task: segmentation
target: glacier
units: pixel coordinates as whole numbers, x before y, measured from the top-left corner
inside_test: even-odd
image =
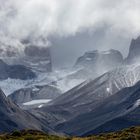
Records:
[[[53,72],[49,73],[39,73],[38,71],[37,76],[38,74],[37,78],[32,79],[28,80],[13,79],[9,78],[5,80],[1,80],[0,82],[0,86],[2,90],[3,90],[6,95],[7,96],[16,91],[20,89],[27,88],[32,88],[34,92],[38,90],[36,86],[40,86],[49,85],[57,87],[59,89],[64,93],[69,90],[76,86],[84,81],[83,79],[75,79],[73,78],[69,79],[68,76],[73,74],[77,72],[76,70],[69,70],[63,69],[65,70],[57,70]]]

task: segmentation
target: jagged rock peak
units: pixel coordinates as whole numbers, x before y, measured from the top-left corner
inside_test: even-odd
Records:
[[[138,61],[139,59],[137,58],[140,58],[140,36],[135,39],[132,39],[129,50],[129,52],[127,59],[126,57],[127,63],[134,63]]]

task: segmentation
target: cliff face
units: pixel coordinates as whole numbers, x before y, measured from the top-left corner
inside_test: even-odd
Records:
[[[137,62],[140,58],[140,37],[136,38],[138,39],[132,39],[130,46],[128,57],[126,58],[126,62],[130,64],[133,63]]]
[[[85,70],[90,71],[90,73],[94,73],[94,75],[100,75],[119,66],[122,65],[123,61],[123,57],[121,53],[119,51],[115,50],[111,49],[113,50],[103,51],[94,51],[86,52],[83,56],[79,57],[75,65],[75,67],[80,67],[84,69]]]
[[[27,46],[24,51],[25,55],[25,65],[28,65],[33,68],[41,71],[51,72],[52,70],[51,56],[51,52],[49,47],[45,47],[30,45],[31,46]]]

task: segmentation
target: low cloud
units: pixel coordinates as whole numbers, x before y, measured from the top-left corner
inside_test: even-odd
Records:
[[[98,29],[107,26],[107,30],[106,34],[107,38],[112,34],[116,33],[116,36],[122,36],[126,38],[137,37],[140,33],[140,0],[116,0],[118,1],[110,0],[52,0],[0,0],[0,30],[1,42],[6,40],[2,38],[7,38],[11,40],[16,40],[29,39],[35,43],[39,43],[43,42],[43,44],[48,44],[48,37],[52,35],[59,36],[73,36],[77,33],[88,29],[90,31],[94,32]]]

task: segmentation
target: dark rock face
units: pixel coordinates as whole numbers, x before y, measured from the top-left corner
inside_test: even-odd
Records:
[[[115,50],[110,50],[108,51],[101,52],[97,51],[93,51],[85,53],[85,54],[78,59],[75,65],[75,67],[82,67],[88,71],[89,71],[95,74],[95,75],[99,75],[104,73],[116,67],[120,66],[123,62],[123,57],[121,53],[119,51]]]
[[[55,87],[47,85],[45,86],[36,86],[37,90],[37,91],[31,88],[23,89],[19,89],[21,90],[16,91],[8,96],[11,100],[17,104],[19,104],[20,106],[20,104],[34,100],[43,99],[54,99],[61,95],[61,91]]]
[[[108,106],[109,107],[105,108],[106,110],[108,115],[110,114],[114,115],[111,117],[107,119],[109,120],[105,122],[95,129],[91,131],[86,133],[85,135],[89,135],[95,133],[97,134],[100,133],[112,132],[116,131],[129,127],[133,126],[137,126],[140,125],[140,93],[139,95],[140,89],[140,83],[137,83],[136,85],[132,87],[126,88],[118,92],[119,93],[109,98],[109,99],[103,102],[107,104],[104,106]],[[103,107],[103,103],[102,105],[99,107]],[[109,101],[108,103],[106,102]]]
[[[140,37],[136,38],[138,39],[133,39],[131,42],[131,43],[128,56],[126,59],[126,62],[130,64],[133,63],[137,62],[138,60],[139,62],[140,56]]]
[[[0,91],[0,132],[8,132],[16,130],[29,129],[33,129],[40,130],[44,128],[44,130],[49,131],[51,131],[52,130],[46,127],[48,126],[45,126],[38,120],[32,115],[25,111],[23,111],[16,105],[10,100],[6,97],[2,91],[1,89]]]
[[[6,78],[19,79],[23,80],[32,79],[36,77],[35,73],[31,71],[31,70],[24,66],[20,65],[10,65],[6,64],[3,60],[0,60],[0,79],[3,80],[8,79]]]
[[[102,133],[115,132],[123,129],[126,128],[134,126],[138,126],[140,125],[140,121],[139,116],[140,118],[139,112],[140,114],[140,108],[137,108],[137,109],[125,115],[114,119],[109,121],[102,125],[98,127],[94,130],[88,132],[83,135],[87,135],[96,134]]]
[[[52,70],[51,58],[50,49],[49,47],[43,47],[30,45],[26,47],[24,51],[25,55],[26,55],[25,59],[25,63],[26,65],[31,67],[35,69],[40,69],[38,70],[44,71],[51,72]]]
[[[27,56],[34,57],[47,58],[48,57],[49,58],[50,57],[49,48],[42,48],[40,47],[39,49],[39,46],[29,46],[25,48],[25,53]]]

